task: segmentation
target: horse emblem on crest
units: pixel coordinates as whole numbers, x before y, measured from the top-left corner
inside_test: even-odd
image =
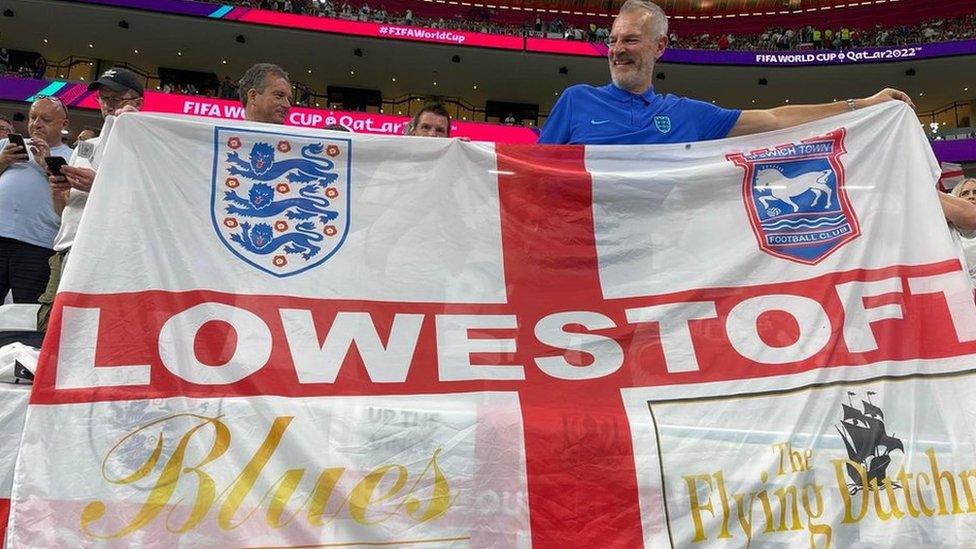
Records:
[[[844,245],[861,235],[858,221],[846,192],[844,169],[839,157],[846,152],[843,144],[846,131],[842,128],[825,135],[768,149],[726,155],[727,159],[745,170],[743,193],[746,209],[760,248],[774,256],[809,265],[816,264]]]
[[[214,169],[211,198],[211,214],[214,227],[221,240],[234,255],[255,267],[279,277],[297,274],[319,265],[336,253],[344,241],[349,225],[349,164],[351,141],[347,139],[322,138],[216,127]]]

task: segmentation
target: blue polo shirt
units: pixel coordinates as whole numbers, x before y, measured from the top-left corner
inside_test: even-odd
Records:
[[[9,238],[51,250],[61,222],[59,215],[53,209],[51,191],[46,172],[33,161],[33,153],[29,152],[30,160],[14,163],[0,174],[0,237]],[[51,148],[50,155],[69,159],[73,151],[67,146],[62,144]],[[8,139],[0,139],[0,150],[7,145]]]
[[[634,94],[611,84],[599,87],[582,84],[567,88],[554,106],[542,129],[538,143],[549,144],[649,144],[692,142],[725,138],[739,118],[741,110],[720,108],[710,103],[677,96],[656,94],[652,88],[643,94]]]

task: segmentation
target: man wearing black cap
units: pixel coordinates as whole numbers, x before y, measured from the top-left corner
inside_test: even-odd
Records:
[[[41,307],[38,313],[38,330],[45,331],[52,303],[56,294],[62,271],[77,231],[97,169],[96,151],[100,141],[99,137],[78,142],[68,165],[61,168],[62,175],[49,175],[54,210],[61,216],[61,225],[54,242],[54,254],[49,262],[51,273],[46,290],[39,300]],[[142,108],[144,91],[140,78],[133,72],[121,67],[115,67],[106,71],[88,86],[89,91],[95,92],[103,117],[137,111]]]
[[[129,70],[119,67],[115,67],[106,71],[88,86],[89,91],[96,91],[103,118],[112,115],[117,115],[130,110],[137,111],[141,109],[143,102],[143,86],[139,76]],[[130,105],[133,109],[124,109]]]

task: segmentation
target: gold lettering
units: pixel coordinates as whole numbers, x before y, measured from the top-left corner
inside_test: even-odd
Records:
[[[958,475],[967,499],[968,506],[966,512],[969,513],[976,512],[976,501],[974,501],[973,492],[970,483],[970,479],[976,479],[976,470],[969,470],[967,471],[963,471]]]
[[[832,531],[830,526],[826,524],[815,524],[813,521],[820,518],[825,509],[822,497],[820,485],[810,483],[804,486],[802,493],[802,502],[804,510],[808,518],[808,532],[810,533],[809,540],[811,549],[817,549],[816,536],[821,535],[825,537],[825,542],[823,545],[824,549],[831,547]],[[809,494],[812,488],[816,503],[816,511],[812,511]]]
[[[904,495],[906,502],[907,512],[911,517],[916,518],[920,515],[919,511],[912,502],[911,491],[909,487],[910,481],[914,475],[907,472],[903,466],[902,466],[897,477],[901,485],[901,489]],[[918,495],[921,499],[921,494]]]
[[[802,524],[799,516],[798,501],[796,487],[792,485],[785,487],[781,487],[773,492],[777,496],[780,509],[780,525],[777,531],[798,530],[802,529]],[[787,513],[789,510],[792,520],[792,524],[788,529],[787,524]]]
[[[322,519],[327,505],[330,500],[336,486],[345,470],[344,468],[327,468],[322,472],[317,480],[315,487],[311,495],[311,501],[308,513],[308,519],[311,524],[317,526],[323,526],[332,520],[338,515],[345,503],[341,503],[329,519],[324,521]]]
[[[291,503],[305,476],[305,468],[289,469],[278,477],[245,516],[237,516],[257,484],[266,476],[265,470],[279,447],[294,416],[276,417],[265,438],[233,481],[218,496],[216,482],[203,468],[227,452],[231,442],[230,430],[219,418],[185,414],[177,414],[147,424],[126,435],[108,451],[102,462],[102,476],[108,482],[119,485],[129,485],[146,479],[157,469],[161,469],[141,507],[131,521],[119,527],[104,524],[106,514],[116,517],[103,501],[92,501],[85,506],[80,517],[81,530],[90,538],[105,540],[124,537],[144,528],[168,508],[165,528],[174,533],[183,533],[197,527],[217,502],[221,502],[216,519],[217,526],[225,530],[238,528],[253,517],[267,501],[266,524],[273,529],[280,529],[291,523],[308,505],[307,518],[311,525],[321,527],[335,519],[348,504],[349,515],[360,524],[371,525],[382,523],[405,507],[408,516],[421,524],[444,516],[454,502],[448,480],[438,462],[440,447],[436,450],[423,471],[405,492],[405,486],[410,475],[407,468],[398,464],[383,465],[368,473],[330,513],[326,511],[346,468],[325,468],[319,476],[311,493],[291,507]],[[159,430],[153,450],[135,469],[116,478],[109,476],[108,469],[118,455],[130,455],[126,445],[143,438],[149,429]],[[169,457],[162,457],[166,445],[162,433],[164,424],[187,418],[195,420],[181,436]],[[183,476],[196,475],[194,497],[172,501]],[[202,447],[207,454],[192,466],[186,464],[188,449]],[[370,508],[394,499],[399,500],[383,513],[370,515]],[[199,441],[205,427],[213,427],[213,440],[208,447]],[[429,495],[422,497],[416,493],[423,479],[429,479]],[[176,516],[187,508],[186,501],[192,502],[188,516]],[[101,520],[101,530],[112,529],[107,534],[94,527]]]
[[[773,452],[778,454],[779,459],[778,461],[777,476],[781,476],[786,474],[784,464],[789,462],[790,472],[795,473],[806,471],[811,469],[812,465],[813,449],[807,449],[802,452],[793,449],[791,442],[787,441],[770,445]]]
[[[883,479],[883,490],[887,496],[891,511],[885,511],[881,498],[882,487],[877,485],[876,481],[872,479],[873,496],[876,512],[880,521],[887,521],[893,518],[900,519],[904,517],[904,513],[900,509],[897,503],[893,486],[889,478]]]
[[[765,523],[765,527],[762,533],[771,533],[775,531],[775,527],[772,509],[772,506],[769,500],[768,494],[765,489],[756,494],[763,508]]]
[[[380,524],[396,513],[399,506],[379,519],[371,520],[365,517],[370,504],[377,503],[391,499],[398,494],[405,484],[408,477],[407,469],[401,465],[394,464],[380,467],[371,472],[356,485],[350,493],[349,502],[349,512],[351,517],[361,524],[366,525]],[[390,470],[395,470],[397,477],[393,484],[381,496],[374,498],[374,491]]]
[[[160,457],[164,442],[164,437],[161,431],[155,448],[145,462],[131,474],[120,479],[112,479],[106,474],[107,463],[125,442],[141,432],[181,418],[196,418],[201,422],[188,430],[181,438],[175,450],[165,464],[142,507],[132,521],[114,533],[98,534],[91,529],[92,524],[102,518],[108,509],[103,501],[94,501],[85,506],[80,519],[82,531],[89,537],[104,540],[123,537],[142,528],[155,519],[168,503],[184,473],[195,473],[197,477],[197,492],[191,512],[181,527],[171,528],[167,522],[167,529],[176,533],[186,532],[196,526],[204,518],[212,503],[216,492],[214,480],[200,468],[221,456],[230,445],[230,431],[216,416],[212,418],[193,414],[178,414],[151,422],[131,433],[118,442],[106,455],[102,463],[102,476],[108,482],[121,485],[131,484],[147,476],[155,467]],[[214,428],[214,440],[206,456],[195,467],[182,467],[187,447],[196,433],[208,425]]]
[[[226,490],[227,496],[218,513],[218,526],[225,530],[235,529],[249,519],[260,508],[260,502],[246,515],[237,522],[233,522],[234,516],[260,476],[261,472],[268,462],[280,443],[285,431],[293,419],[293,416],[282,416],[275,419],[264,440],[241,472]],[[269,496],[270,490],[260,499],[261,503]],[[301,477],[301,470],[299,470],[298,481]],[[286,476],[293,472],[289,471]]]
[[[715,515],[710,498],[710,492],[713,488],[711,477],[710,475],[692,475],[690,476],[684,476],[689,495],[689,501],[692,518],[695,529],[695,536],[691,542],[699,542],[708,539],[704,532],[703,523],[701,516],[701,511],[707,511],[714,517]],[[698,490],[697,483],[700,481],[707,483],[709,493],[706,497],[704,506],[699,503]]]
[[[747,538],[746,545],[746,549],[750,549],[752,536],[752,509],[755,498],[755,492],[750,497],[748,507],[745,505],[744,496],[740,492],[733,495],[737,509],[737,514],[740,526]],[[748,510],[748,517],[745,515]]]
[[[719,533],[718,539],[730,538],[731,536],[728,529],[730,518],[729,502],[725,486],[723,472],[720,470],[713,474],[719,493],[720,501],[722,508],[722,518],[720,534]]]
[[[838,490],[842,498],[844,505],[844,516],[841,523],[855,523],[860,521],[865,515],[867,511],[869,502],[868,497],[867,490],[861,489],[861,502],[860,511],[855,518],[852,512],[853,504],[852,498],[847,485],[847,479],[845,475],[845,466],[848,471],[856,473],[859,478],[858,485],[864,487],[867,483],[867,472],[861,464],[847,459],[835,459],[830,461],[834,466]]]
[[[949,514],[945,504],[945,495],[943,489],[943,481],[947,481],[951,497],[952,509],[951,514],[959,514],[963,512],[959,505],[958,496],[953,475],[948,471],[939,471],[935,452],[932,448],[928,448],[925,452],[929,459],[934,484],[939,508],[939,515]]]
[[[445,514],[453,503],[450,493],[448,481],[437,463],[437,457],[441,451],[439,447],[434,453],[427,467],[414,484],[411,493],[425,476],[428,470],[433,470],[434,476],[433,492],[430,498],[430,502],[425,512],[419,516],[420,501],[415,498],[407,498],[406,503],[407,513],[421,523],[433,520]]]
[[[285,509],[304,475],[305,469],[291,469],[283,474],[272,486],[273,494],[269,505],[266,522],[272,529],[277,529],[287,525],[298,515],[304,505],[309,501],[307,497],[300,507],[287,518],[287,520],[282,521]]]
[[[931,485],[931,481],[929,476],[923,472],[920,472],[915,475],[916,479],[915,485],[917,494],[919,499],[919,506],[923,514],[929,517],[933,516],[934,512],[934,509],[928,506],[923,494],[921,487],[921,482],[924,477],[926,484]]]
[[[771,449],[778,454],[779,460],[778,458],[777,476],[786,475],[784,465],[788,450],[788,445],[785,441],[780,443],[772,444]]]

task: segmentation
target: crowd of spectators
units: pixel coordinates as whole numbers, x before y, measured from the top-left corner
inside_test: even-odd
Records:
[[[164,79],[161,74],[160,89],[163,93],[173,93],[223,99],[236,99],[238,95],[238,84],[229,76],[225,76],[223,81],[216,81],[213,77],[201,79],[186,78],[182,79],[169,77]]]
[[[736,50],[839,49],[854,47],[892,46],[967,39],[976,37],[976,14],[952,19],[934,19],[910,26],[904,25],[893,27],[849,28],[842,25],[817,27],[807,26],[800,28],[770,28],[759,34],[749,35],[694,33],[683,35],[672,31],[670,38],[671,47],[689,49]],[[494,21],[494,9],[473,7],[452,17],[426,18],[414,15],[412,11],[388,11],[382,3],[371,7],[367,1],[357,5],[344,0],[264,0],[233,0],[235,4],[249,7],[325,17],[430,28],[456,30],[505,35],[532,36],[599,42],[607,41],[610,21],[597,21],[581,26],[565,23],[559,17],[549,20],[538,15],[523,21],[521,25]]]
[[[25,78],[42,78],[47,67],[47,63],[44,57],[38,54],[33,54],[28,56],[20,55],[13,55],[5,48],[0,48],[0,75],[9,76],[15,76]]]
[[[842,49],[862,47],[888,47],[976,38],[976,13],[967,17],[929,20],[912,26],[902,25],[895,27],[886,27],[879,25],[866,29],[850,28],[845,26],[829,27],[806,26],[801,28],[770,28],[759,34],[749,35],[711,35],[706,33],[680,36],[673,31],[669,38],[670,47],[685,49],[764,51],[775,50],[822,49]]]
[[[351,5],[348,1],[320,0],[232,0],[235,5],[297,14],[312,15],[358,21],[383,23],[437,29],[456,30],[503,35],[525,36],[532,35],[594,41],[605,40],[609,34],[608,21],[602,24],[592,23],[585,28],[579,28],[565,23],[558,17],[551,20],[544,20],[539,16],[527,19],[521,24],[506,23],[494,20],[494,9],[474,7],[450,17],[417,17],[410,8],[403,11],[387,10],[383,4],[371,6],[366,2]]]
[[[183,81],[161,81],[160,90],[164,93],[173,93],[231,100],[237,99],[239,95],[239,84],[229,76],[225,76],[223,80],[216,86],[201,82]],[[295,92],[293,105],[308,107],[312,105],[315,92],[304,83],[294,83]]]

